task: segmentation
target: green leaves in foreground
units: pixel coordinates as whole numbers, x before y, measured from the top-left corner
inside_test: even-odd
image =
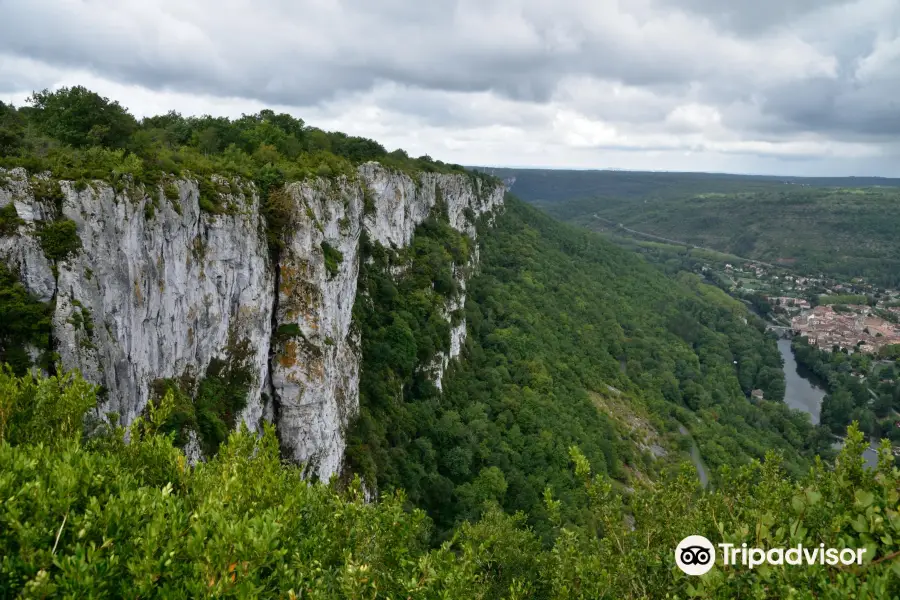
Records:
[[[78,425],[94,399],[92,388],[75,374],[47,378],[15,377],[3,370],[0,379],[0,509],[0,597],[319,598],[687,598],[896,598],[900,592],[896,563],[900,536],[898,473],[886,455],[876,471],[863,470],[861,454],[866,442],[854,427],[834,470],[818,463],[801,482],[787,479],[775,455],[723,475],[720,491],[702,492],[687,469],[673,481],[624,495],[614,491],[609,478],[592,474],[591,466],[576,447],[568,453],[588,509],[583,528],[559,527],[559,501],[545,493],[545,507],[556,525],[554,543],[547,549],[524,524],[525,515],[510,516],[489,504],[479,522],[464,522],[440,548],[427,548],[429,521],[420,510],[407,510],[402,492],[366,504],[359,479],[341,492],[333,485],[305,483],[299,468],[281,463],[275,434],[268,426],[260,438],[245,431],[232,433],[215,458],[192,468],[167,436],[158,433],[174,403],[171,392],[128,430],[96,426],[87,439]],[[713,541],[774,547],[794,545],[867,548],[867,563],[859,567],[794,566],[750,569],[718,567],[699,579],[682,575],[674,565],[673,548],[688,534],[703,534]]]

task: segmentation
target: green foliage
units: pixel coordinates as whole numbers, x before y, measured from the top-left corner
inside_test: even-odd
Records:
[[[96,405],[96,389],[74,373],[35,379],[28,375],[17,377],[7,364],[0,371],[0,442],[9,444],[40,443],[52,448],[58,448],[70,440],[80,440],[82,436],[85,413]]]
[[[180,200],[180,192],[178,187],[174,182],[170,182],[164,185],[164,193],[165,197],[169,200]]]
[[[207,177],[201,177],[197,178],[199,194],[198,204],[201,211],[213,214],[217,214],[226,213],[226,208],[221,204],[222,199],[219,191],[214,183]]]
[[[62,204],[65,197],[60,186],[59,182],[53,179],[46,179],[34,176],[31,180],[31,185],[32,191],[36,199],[52,206],[56,209],[58,216],[62,211]]]
[[[232,433],[214,458],[193,468],[162,431],[176,404],[172,393],[127,429],[93,425],[86,440],[84,413],[95,404],[94,389],[74,374],[48,378],[17,378],[0,371],[0,578],[1,597],[269,597],[306,598],[591,599],[795,597],[881,599],[900,595],[896,558],[900,549],[900,474],[885,456],[876,471],[862,469],[863,436],[853,427],[833,470],[819,463],[797,482],[787,478],[775,454],[724,474],[720,488],[704,493],[688,471],[623,495],[577,448],[562,449],[561,461],[581,499],[584,526],[563,523],[566,502],[546,490],[541,500],[552,526],[552,543],[544,548],[521,514],[509,516],[488,499],[479,520],[461,524],[449,541],[438,547],[428,547],[429,520],[421,510],[407,508],[403,493],[383,494],[378,502],[366,502],[358,478],[344,489],[303,481],[299,467],[282,463],[274,430],[268,425],[260,438],[245,431]],[[856,567],[715,568],[702,578],[687,578],[675,566],[673,548],[686,534],[703,534],[712,541],[774,548],[791,546],[867,548],[863,565]],[[479,483],[488,494],[499,492],[497,470],[489,470]]]
[[[833,295],[829,296],[825,295],[819,297],[818,304],[823,305],[867,305],[867,297],[864,295],[854,295],[846,294],[844,295]],[[838,306],[834,306],[835,310],[838,310]]]
[[[17,231],[18,227],[25,222],[18,216],[14,203],[11,202],[0,209],[0,236],[5,236],[14,235]]]
[[[822,350],[810,345],[806,337],[796,337],[791,344],[798,363],[813,373],[829,392],[823,399],[820,419],[823,426],[835,434],[841,434],[852,421],[856,421],[862,431],[873,437],[888,437],[896,443],[900,443],[900,429],[895,426],[894,412],[900,408],[900,386],[891,378],[884,379],[881,370],[874,368],[872,358],[865,354]],[[891,356],[890,347],[884,347],[882,358]]]
[[[369,187],[368,185],[363,185],[363,206],[365,215],[370,215],[375,213],[376,211],[375,199],[373,191]]]
[[[277,336],[281,338],[286,338],[302,336],[302,331],[297,323],[283,323],[278,326],[277,332]]]
[[[107,147],[123,147],[128,144],[130,136],[137,126],[135,119],[117,102],[112,102],[81,86],[76,86],[71,88],[61,88],[53,93],[47,90],[34,93],[30,100],[35,109],[30,115],[40,130],[48,136],[77,147],[99,145]]]
[[[32,360],[27,349],[31,347],[43,352],[42,367],[49,367],[49,357],[52,304],[40,302],[27,291],[15,273],[11,272],[4,264],[0,263],[0,362],[10,364],[16,374],[23,374],[32,364]]]
[[[204,456],[213,456],[235,427],[240,413],[246,405],[249,390],[254,378],[249,366],[251,350],[248,340],[232,341],[226,350],[227,360],[216,358],[212,359],[203,378],[196,382],[185,376],[180,381],[159,380],[153,385],[156,403],[171,397],[174,407],[169,417],[162,427],[162,431],[175,434],[176,445],[183,446],[188,442],[188,432],[192,430],[197,433]]]
[[[263,214],[266,219],[267,227],[266,232],[268,245],[271,253],[275,256],[283,249],[286,237],[290,234],[292,226],[296,219],[296,212],[297,208],[294,201],[289,192],[282,186],[270,189],[266,195],[262,210]]]
[[[267,110],[233,120],[211,116],[184,117],[175,112],[146,118],[138,122],[120,105],[81,87],[35,93],[30,100],[31,106],[19,109],[3,104],[0,108],[0,145],[9,150],[0,153],[0,166],[9,167],[21,166],[33,172],[51,171],[55,178],[73,180],[108,179],[111,175],[131,175],[136,182],[157,185],[166,175],[193,176],[200,179],[215,175],[251,179],[259,186],[263,199],[273,185],[315,177],[354,177],[356,165],[369,161],[379,161],[395,169],[416,173],[422,171],[465,173],[465,168],[427,158],[411,159],[402,152],[389,153],[376,141],[308,127],[301,119]],[[212,195],[204,193],[204,210],[215,213],[218,202]]]
[[[338,250],[332,246],[326,241],[321,241],[321,248],[324,258],[325,267],[329,277],[334,277],[339,272],[339,266],[343,260],[343,254]]]
[[[81,240],[78,234],[75,222],[69,219],[61,219],[41,224],[37,232],[44,252],[48,259],[55,261],[67,260],[81,249]]]
[[[690,173],[654,173],[599,171],[564,171],[491,169],[499,177],[516,177],[512,192],[549,211],[552,215],[591,228],[606,227],[595,215],[634,230],[774,264],[783,264],[804,273],[822,273],[846,279],[861,277],[884,286],[900,287],[900,246],[894,242],[900,237],[900,220],[891,217],[900,197],[899,180],[878,178],[799,178]]]
[[[171,406],[171,397],[156,411],[130,427],[130,443],[124,443],[124,430],[111,430],[86,444],[78,444],[83,406],[76,405],[86,384],[76,378],[67,391],[50,379],[36,384],[0,377],[0,399],[8,400],[11,388],[35,387],[52,415],[13,413],[8,436],[0,444],[0,491],[5,499],[0,515],[0,596],[96,595],[108,597],[150,596],[171,598],[280,596],[321,598],[360,597],[376,593],[396,597],[465,597],[477,582],[475,560],[461,560],[450,548],[427,551],[422,542],[427,525],[423,513],[403,511],[403,496],[387,496],[378,504],[366,504],[358,481],[346,494],[302,481],[300,469],[281,465],[275,432],[268,427],[263,438],[236,432],[215,458],[193,469],[186,466],[185,457],[157,432]]]
[[[446,300],[457,294],[453,268],[466,264],[469,240],[453,232],[437,214],[416,230],[411,247],[399,254],[371,244],[364,245],[355,318],[361,329],[360,417],[348,441],[348,462],[381,489],[403,488],[414,505],[424,507],[435,521],[438,538],[449,535],[459,520],[478,518],[485,500],[494,500],[509,513],[522,511],[544,541],[553,535],[541,495],[548,485],[564,502],[566,523],[583,523],[583,498],[564,461],[566,447],[577,444],[596,468],[624,485],[633,485],[635,478],[660,476],[674,466],[641,453],[619,418],[599,406],[598,397],[622,394],[621,404],[654,415],[653,429],[675,447],[680,423],[689,423],[705,462],[714,469],[727,465],[737,467],[775,447],[784,451],[791,472],[802,472],[816,449],[809,419],[780,403],[784,388],[776,342],[742,320],[750,314],[738,303],[693,277],[672,281],[649,265],[588,232],[562,226],[510,197],[495,226],[478,232],[482,243],[479,273],[468,282],[465,315],[469,334],[463,357],[444,377],[442,395],[434,388],[427,368],[439,351],[447,352],[449,328],[442,315]],[[751,388],[762,385],[773,399],[756,406],[746,400]]]

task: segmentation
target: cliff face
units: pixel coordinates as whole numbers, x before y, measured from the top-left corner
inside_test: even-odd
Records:
[[[104,387],[102,412],[115,411],[126,424],[144,410],[157,380],[200,381],[215,362],[246,370],[251,379],[241,420],[256,430],[264,419],[275,423],[285,451],[323,479],[340,471],[346,427],[358,410],[359,340],[352,321],[363,234],[387,247],[403,248],[439,198],[444,201],[451,226],[474,237],[474,217],[501,207],[504,188],[480,189],[481,181],[464,175],[422,174],[418,181],[370,162],[358,168],[358,177],[298,182],[287,187],[295,218],[276,264],[269,255],[259,199],[252,185],[218,181],[220,214],[201,211],[198,183],[183,179],[155,188],[121,186],[119,191],[101,181],[81,186],[63,180],[53,201],[41,195],[46,183],[19,170],[0,172],[0,209],[12,203],[20,220],[15,230],[0,238],[0,257],[17,272],[25,287],[42,301],[55,301],[53,320],[54,348],[64,369],[78,368],[86,378]],[[37,232],[60,218],[74,221],[81,248],[66,259],[48,260]],[[436,356],[431,368],[437,384],[450,359],[458,354],[465,335],[465,322],[453,326],[450,356]],[[447,306],[447,316],[465,302],[463,293]]]

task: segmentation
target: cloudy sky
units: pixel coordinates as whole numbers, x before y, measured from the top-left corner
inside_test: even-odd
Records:
[[[312,125],[375,138],[390,149],[398,147],[451,162],[487,165],[711,171],[813,175],[900,175],[900,3],[896,0],[25,0],[0,0],[0,100],[21,105],[32,90],[80,84],[121,102],[139,117],[175,109],[184,114],[238,115],[269,107],[299,116]]]

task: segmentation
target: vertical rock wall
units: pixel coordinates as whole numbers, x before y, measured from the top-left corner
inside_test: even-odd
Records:
[[[219,199],[222,215],[201,211],[199,185],[191,180],[176,180],[165,189],[125,186],[120,190],[99,181],[79,189],[71,182],[61,182],[62,198],[58,204],[35,198],[34,189],[40,182],[20,169],[0,173],[0,209],[13,202],[21,222],[15,234],[0,236],[0,258],[17,271],[25,286],[42,301],[54,301],[53,334],[63,368],[78,368],[87,379],[103,386],[104,411],[116,411],[127,424],[145,409],[153,382],[160,379],[202,379],[212,359],[232,360],[231,350],[242,343],[249,351],[241,359],[254,375],[242,419],[255,430],[262,419],[275,421],[286,454],[308,465],[308,472],[324,478],[340,472],[346,428],[359,409],[359,340],[351,319],[359,270],[361,234],[389,248],[404,248],[438,201],[444,201],[452,227],[475,238],[474,219],[502,205],[503,185],[481,190],[481,180],[457,174],[422,173],[418,180],[371,162],[359,167],[357,177],[296,182],[286,188],[297,210],[277,265],[269,257],[259,200],[251,185],[228,181]],[[36,234],[39,227],[61,217],[75,221],[82,251],[54,265],[44,254]],[[459,354],[465,335],[465,321],[453,324],[449,355],[436,357],[432,369],[437,385],[450,359]],[[465,304],[465,268],[455,269],[462,293],[447,304],[446,318]]]

